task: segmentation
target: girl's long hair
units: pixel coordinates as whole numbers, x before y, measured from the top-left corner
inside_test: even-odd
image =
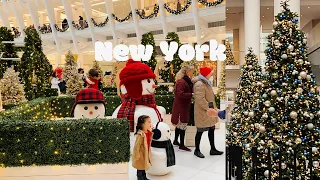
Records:
[[[190,65],[189,65],[182,67],[176,75],[175,81],[176,80],[177,81],[183,78],[186,74],[186,72],[191,71],[189,70],[194,70],[194,67]]]
[[[137,134],[139,130],[142,130],[142,127],[146,120],[146,119],[150,118],[150,117],[146,115],[143,115],[139,117],[138,120],[136,127],[136,129],[135,136]]]

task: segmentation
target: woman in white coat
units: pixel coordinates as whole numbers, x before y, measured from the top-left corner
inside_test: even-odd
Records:
[[[58,95],[60,95],[60,90],[59,85],[60,81],[58,77],[57,76],[56,72],[53,72],[51,82],[51,88],[56,89],[58,89]]]

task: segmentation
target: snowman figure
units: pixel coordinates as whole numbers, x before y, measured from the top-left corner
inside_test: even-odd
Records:
[[[156,105],[154,91],[156,87],[154,80],[156,76],[152,71],[149,66],[139,61],[135,61],[131,59],[126,63],[126,67],[121,71],[119,75],[120,81],[121,99],[122,103],[114,112],[112,116],[114,118],[127,118],[130,122],[130,131],[133,132],[136,126],[138,118],[142,115],[148,115],[151,119],[153,124],[154,123],[164,120],[162,119],[166,113],[165,108]]]
[[[99,118],[103,118],[105,115],[105,109],[106,111],[104,97],[102,93],[99,90],[91,88],[87,88],[79,91],[75,99],[74,106],[73,104],[71,115],[72,116],[77,119],[88,118],[88,119]]]
[[[170,128],[166,123],[162,122],[159,122],[155,124],[155,128],[153,131],[153,139],[151,144],[152,158],[152,164],[148,170],[149,175],[154,175],[159,176],[168,174],[171,170],[171,166],[175,165],[175,154],[173,146],[170,139],[171,137],[171,132]]]

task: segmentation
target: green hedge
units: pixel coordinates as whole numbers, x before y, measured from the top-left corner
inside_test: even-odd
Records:
[[[0,118],[15,119],[21,119],[21,118],[30,120],[43,119],[50,119],[54,117],[62,118],[66,117],[70,117],[70,113],[75,99],[73,96],[61,96],[57,97],[53,97],[41,98],[35,99],[8,111],[0,112]],[[121,104],[121,100],[119,96],[105,96],[106,106],[106,116],[111,116],[115,109]],[[174,96],[172,95],[156,95],[156,101],[158,106],[162,106],[166,108],[167,113],[172,113],[172,108]]]
[[[38,165],[69,165],[90,164],[107,163],[109,164],[125,162],[129,162],[130,156],[130,148],[129,121],[122,119],[100,119],[62,120],[50,121],[44,120],[28,122],[26,118],[25,121],[20,121],[6,120],[0,121],[0,166],[9,167]]]
[[[58,89],[51,88],[47,88],[45,91],[45,96],[47,97],[58,96]]]

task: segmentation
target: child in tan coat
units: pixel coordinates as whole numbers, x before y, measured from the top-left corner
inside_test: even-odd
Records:
[[[153,134],[151,128],[151,120],[149,116],[143,115],[138,118],[137,126],[136,127],[136,131],[135,136],[136,134],[136,141],[134,147],[132,158],[132,166],[137,169],[137,174],[138,180],[149,180],[146,176],[146,171],[149,167],[151,163],[151,153],[150,148]]]

